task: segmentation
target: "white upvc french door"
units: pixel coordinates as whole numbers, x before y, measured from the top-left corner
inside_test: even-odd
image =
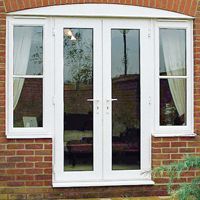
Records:
[[[151,89],[153,81],[148,77],[153,77],[153,68],[150,61],[153,57],[152,42],[150,34],[150,20],[122,19],[102,19],[80,18],[55,18],[55,25],[55,127],[54,150],[54,173],[53,180],[54,186],[81,186],[152,184],[150,174],[145,175],[142,173],[151,169],[151,132],[150,127],[151,121],[150,116],[151,110]]]
[[[83,19],[67,18],[61,18],[55,20],[55,137],[54,146],[55,162],[54,170],[55,176],[54,178],[56,182],[61,182],[92,181],[101,179],[102,175],[102,49],[101,21],[94,19],[87,20]],[[79,108],[69,109],[77,102],[73,101],[73,97],[75,100],[80,99],[85,106],[90,107],[92,113],[90,118],[93,127],[88,131],[65,131],[65,119],[64,115],[72,116],[74,111],[77,113],[80,109],[82,105],[75,104]],[[70,153],[65,151],[66,146],[70,146],[73,149],[77,147],[81,152],[81,148],[90,148],[85,150],[94,159],[85,167],[74,169],[68,167],[71,163],[65,168],[64,165],[64,154]],[[65,66],[71,63],[64,63],[69,61],[76,62],[73,67],[75,68],[80,63],[75,60],[80,58],[81,50],[85,50],[88,54],[82,56],[85,62],[89,62],[88,66],[90,73],[91,84],[83,84],[83,86],[79,85],[81,87],[86,87],[81,89],[73,88],[78,86],[73,84],[75,81],[77,84],[76,78],[80,73],[75,71],[79,69],[81,74],[81,66],[76,69],[70,68],[69,73],[72,77],[67,76]],[[88,147],[84,147],[78,144],[73,144],[74,139],[81,143],[84,136],[86,132],[87,138],[92,136],[92,146]],[[73,50],[69,52],[65,52],[65,42],[69,42],[69,44]],[[71,38],[67,41],[68,37],[73,37],[69,34],[76,34],[72,32],[78,31],[76,41]],[[85,108],[86,112],[82,109],[79,113],[84,113],[83,117],[89,108]],[[80,37],[84,37],[83,42],[80,42],[77,47],[75,43],[76,42],[82,41]],[[76,152],[72,150],[70,155],[65,155],[72,157]],[[72,99],[65,101],[65,95]],[[85,90],[90,90],[88,94],[84,94]],[[77,134],[82,136],[77,136],[74,138],[72,137]],[[67,138],[68,136],[72,138],[73,141]],[[81,116],[81,114],[74,114],[77,116]],[[74,158],[70,158],[72,163]],[[76,167],[78,164],[72,164]],[[80,95],[80,97],[74,96],[76,95]],[[76,122],[81,123],[81,120]],[[67,128],[67,130],[74,128]]]
[[[109,20],[103,20],[103,75],[104,79],[103,84],[103,144],[103,167],[104,171],[103,175],[105,180],[124,180],[128,181],[133,180],[144,180],[150,177],[148,173],[144,174],[143,172],[147,171],[151,168],[150,143],[151,140],[150,131],[151,124],[150,113],[151,79],[151,73],[153,73],[152,67],[149,61],[152,51],[150,50],[151,46],[151,42],[149,30],[149,20],[115,19],[111,19]],[[140,145],[137,147],[130,147],[129,151],[124,150],[122,157],[124,159],[129,154],[133,156],[137,154],[138,157],[136,163],[129,164],[128,167],[123,168],[123,160],[121,166],[115,164],[118,162],[112,157],[118,157],[115,154],[116,143],[114,142],[116,129],[118,125],[126,120],[133,120],[136,114],[138,120],[135,124],[127,122],[126,126],[131,129],[133,134],[135,129],[138,135],[139,133],[139,141]],[[119,40],[115,39],[120,37],[120,33],[126,35],[127,51],[130,51],[128,57],[121,61],[124,65],[126,61],[129,68],[129,72],[127,71],[117,72],[116,63],[118,60],[118,66],[120,61],[115,54],[120,53],[115,50],[116,44],[114,43],[120,43]],[[137,82],[139,86],[137,93],[139,93],[139,100],[130,99],[130,92],[134,93],[134,87],[131,87],[131,84],[122,84],[131,80],[138,79]],[[134,104],[138,107],[140,107],[138,111],[134,111],[133,105],[131,111],[126,104]],[[133,90],[129,90],[129,94],[121,94],[122,92],[119,88],[119,81],[123,91],[126,91],[129,86]],[[131,60],[131,52],[137,52],[135,57]],[[131,140],[135,140],[133,136],[128,139],[131,145]],[[126,106],[127,108],[124,113],[123,110]],[[131,46],[136,46],[132,50]],[[118,148],[120,148],[120,144],[118,143]],[[116,31],[119,32],[117,37]],[[123,44],[121,48],[125,48]],[[118,86],[116,86],[116,82],[118,82]],[[119,115],[122,119],[118,119]],[[139,146],[139,153],[137,149]],[[119,112],[122,112],[120,116]],[[131,114],[131,113],[135,112],[135,114]]]

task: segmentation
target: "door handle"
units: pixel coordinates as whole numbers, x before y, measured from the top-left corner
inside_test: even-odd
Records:
[[[109,114],[111,105],[112,100],[113,101],[117,101],[119,100],[115,98],[113,99],[107,99],[106,102],[106,113]]]
[[[100,100],[98,99],[87,99],[88,102],[94,102],[94,106],[95,108],[96,114],[99,114],[100,107],[99,102],[100,104]]]
[[[101,100],[97,99],[87,99],[88,102],[99,102]]]

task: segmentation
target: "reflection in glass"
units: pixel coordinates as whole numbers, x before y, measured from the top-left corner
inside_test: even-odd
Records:
[[[160,29],[160,75],[163,76],[182,76],[186,75],[186,31],[181,29],[162,29],[164,28]]]
[[[77,28],[73,29],[67,28],[63,30],[64,34],[64,171],[89,171],[93,170],[93,106],[92,102],[86,101],[93,98],[93,29],[79,29]]]
[[[111,53],[112,59],[112,95],[113,99],[117,99],[117,101],[113,101],[112,108],[112,170],[129,170],[140,169],[140,34],[139,30],[121,29],[112,29],[112,55]]]
[[[161,79],[160,82],[160,125],[165,125],[169,126],[176,125],[186,125],[186,80],[184,79]],[[171,91],[170,86],[170,84],[173,88]],[[178,89],[181,88],[181,90]]]
[[[20,26],[14,26],[14,75],[42,75],[43,73],[43,27]]]
[[[43,125],[43,117],[42,113],[43,107],[43,80],[38,78],[25,78],[27,79],[21,78],[14,78],[13,89],[14,119],[14,127],[42,127]],[[18,84],[15,83],[17,82]]]

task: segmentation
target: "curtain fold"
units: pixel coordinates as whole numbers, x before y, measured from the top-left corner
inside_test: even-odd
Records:
[[[186,47],[185,46],[185,42],[181,36],[180,31],[169,29],[164,29],[161,33],[161,38],[160,36],[161,42],[161,46],[163,53],[165,66],[167,74],[167,76],[184,76],[185,74],[186,65],[185,60],[185,51]],[[173,78],[169,78],[168,81],[173,100],[177,109],[179,116],[181,116],[185,114],[186,110],[185,102],[186,98],[185,99],[186,91],[186,80],[184,79]]]
[[[32,40],[32,32],[33,32],[31,27],[15,27],[14,32],[14,75],[26,75],[26,72],[28,67],[30,52]],[[13,83],[13,109],[15,109],[19,100],[23,86],[24,82],[24,79],[22,78],[14,78]]]

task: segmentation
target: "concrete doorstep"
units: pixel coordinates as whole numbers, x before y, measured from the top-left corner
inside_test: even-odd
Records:
[[[97,198],[83,199],[78,199],[81,200],[170,200],[170,197],[168,196],[164,196],[160,197],[131,197],[117,198]]]

